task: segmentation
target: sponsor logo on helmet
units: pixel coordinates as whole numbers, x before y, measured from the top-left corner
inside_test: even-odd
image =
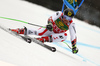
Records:
[[[72,16],[72,12],[69,11],[68,14],[68,16]]]

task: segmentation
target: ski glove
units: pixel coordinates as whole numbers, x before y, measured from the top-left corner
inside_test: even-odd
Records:
[[[50,31],[54,30],[53,29],[52,24],[52,22],[48,21],[48,25],[46,25],[46,29]]]
[[[72,49],[73,54],[74,54],[78,53],[78,49],[75,44],[74,46],[73,44]]]

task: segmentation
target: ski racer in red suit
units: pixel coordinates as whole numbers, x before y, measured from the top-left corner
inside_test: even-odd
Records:
[[[45,42],[61,42],[67,39],[67,33],[64,33],[68,30],[69,30],[71,39],[72,47],[72,51],[73,53],[77,53],[78,51],[76,44],[77,40],[75,27],[75,23],[73,23],[72,19],[74,15],[74,14],[73,10],[69,9],[65,9],[63,13],[60,11],[58,11],[51,16],[48,20],[48,25],[46,25],[46,28],[42,28],[42,27],[38,29],[31,28],[30,30],[30,28],[26,28],[26,27],[22,29],[12,29],[12,31],[14,31],[18,33],[19,34],[30,35],[34,35],[43,36],[40,38],[36,38],[39,40],[44,43]]]

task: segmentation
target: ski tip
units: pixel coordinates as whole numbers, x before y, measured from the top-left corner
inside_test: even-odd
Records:
[[[29,37],[27,40],[28,43],[31,43],[32,41]]]
[[[56,52],[56,48],[55,47],[51,47],[52,52]]]

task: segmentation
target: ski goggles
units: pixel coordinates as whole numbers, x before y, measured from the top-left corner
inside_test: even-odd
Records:
[[[64,18],[69,21],[73,20],[72,19],[71,17],[64,15],[61,17]]]

